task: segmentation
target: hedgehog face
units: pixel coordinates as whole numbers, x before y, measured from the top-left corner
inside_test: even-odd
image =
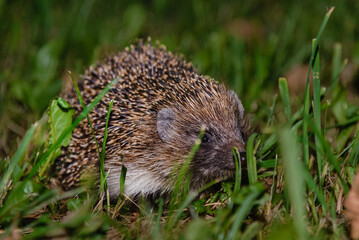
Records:
[[[217,179],[225,179],[234,175],[235,171],[235,164],[233,154],[233,148],[237,147],[241,155],[242,160],[245,160],[245,154],[247,134],[248,131],[245,126],[246,122],[242,105],[237,96],[232,92],[228,92],[220,99],[223,101],[216,101],[217,99],[210,100],[197,111],[190,111],[197,114],[193,115],[186,114],[186,112],[180,109],[165,108],[159,111],[157,117],[157,130],[161,139],[170,146],[172,146],[171,152],[180,152],[176,155],[181,155],[188,154],[199,134],[201,126],[206,126],[201,145],[192,162],[193,179],[194,185],[201,185],[205,182]],[[188,110],[188,105],[183,108]],[[178,146],[178,148],[173,148],[173,146]]]
[[[233,148],[236,147],[241,154],[242,165],[246,164],[245,161],[246,137],[240,127],[242,125],[238,124],[234,127],[228,127],[228,123],[211,122],[206,124],[206,130],[203,136],[202,142],[200,147],[192,161],[193,162],[194,182],[209,181],[216,179],[225,179],[233,176],[235,172],[235,163],[233,153]],[[240,123],[239,117],[237,122]]]
[[[217,178],[225,178],[229,177],[234,173],[235,169],[235,163],[234,161],[233,150],[235,146],[241,154],[243,158],[246,147],[245,139],[240,129],[236,129],[235,131],[227,129],[223,125],[219,124],[220,125],[214,126],[207,125],[206,130],[203,137],[201,145],[195,157],[194,162],[195,168],[198,173],[204,177],[212,179]]]

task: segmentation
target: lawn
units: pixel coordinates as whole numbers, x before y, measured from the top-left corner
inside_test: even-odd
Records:
[[[340,1],[316,1],[304,0],[291,3],[282,0],[273,2],[263,0],[243,1],[191,1],[173,2],[160,0],[146,1],[17,1],[0,1],[0,138],[0,238],[14,239],[71,238],[89,238],[196,239],[349,239],[350,231],[343,204],[356,173],[359,159],[359,31],[358,23],[359,2],[354,0]],[[84,108],[80,118],[71,123],[70,107],[57,98],[60,93],[74,87],[70,72],[78,82],[85,70],[109,55],[128,46],[138,38],[146,39],[150,36],[153,42],[159,41],[171,51],[180,54],[193,63],[201,74],[208,75],[225,84],[237,93],[250,117],[253,134],[247,142],[248,169],[237,169],[237,178],[219,182],[201,192],[186,192],[178,187],[170,197],[133,202],[124,195],[120,195],[118,203],[109,203],[106,198],[105,174],[101,173],[102,181],[100,190],[94,192],[85,187],[62,193],[52,185],[53,163],[62,145],[66,145],[70,131],[102,97],[105,92],[100,93],[95,101]],[[56,138],[53,133],[55,126],[60,133]]]

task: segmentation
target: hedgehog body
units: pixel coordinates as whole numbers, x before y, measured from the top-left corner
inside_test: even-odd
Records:
[[[236,94],[209,77],[199,75],[189,62],[167,51],[165,47],[155,47],[150,43],[140,42],[108,58],[102,63],[88,69],[78,85],[85,104],[89,104],[112,80],[117,77],[120,79],[89,114],[99,146],[102,146],[108,108],[111,100],[114,100],[109,122],[106,146],[105,171],[109,173],[107,183],[111,198],[116,199],[120,192],[120,177],[122,163],[127,169],[124,191],[129,196],[145,196],[157,193],[171,192],[178,173],[178,166],[184,163],[203,125],[206,129],[202,143],[191,162],[190,167],[192,174],[190,187],[197,188],[214,179],[223,179],[233,176],[235,171],[232,149],[236,147],[244,153],[248,130],[242,105]],[[57,160],[57,177],[65,190],[77,186],[83,174],[91,170],[99,175],[99,158],[95,143],[88,123],[85,119],[75,128],[70,145],[64,149],[62,155]],[[82,109],[74,90],[63,96],[75,109],[78,114]]]

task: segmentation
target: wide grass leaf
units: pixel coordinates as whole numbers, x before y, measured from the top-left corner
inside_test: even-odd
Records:
[[[52,100],[48,110],[50,130],[49,145],[53,145],[66,130],[71,126],[72,122],[72,117],[75,111],[71,107],[66,101],[59,97],[59,98]],[[40,171],[40,176],[42,176],[51,162],[59,156],[61,155],[61,147],[65,147],[69,145],[71,138],[72,130],[66,134],[66,135],[60,142],[57,148],[54,149],[46,160],[46,161]]]

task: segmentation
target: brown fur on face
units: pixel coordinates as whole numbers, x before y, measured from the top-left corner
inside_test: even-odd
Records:
[[[89,104],[105,86],[118,76],[120,81],[112,88],[92,111],[90,116],[98,143],[102,146],[107,111],[110,101],[114,99],[108,130],[108,137],[106,145],[105,171],[109,172],[108,183],[111,197],[116,198],[120,192],[119,181],[123,158],[127,171],[124,191],[129,195],[147,195],[157,192],[166,192],[172,190],[176,173],[175,168],[184,162],[200,131],[201,125],[206,127],[205,138],[191,163],[192,179],[192,187],[198,187],[211,180],[227,178],[234,174],[233,147],[237,147],[241,152],[245,151],[245,145],[248,132],[248,126],[240,100],[234,93],[212,79],[198,74],[191,64],[167,51],[164,47],[154,47],[149,43],[145,44],[141,41],[136,45],[105,60],[106,62],[90,68],[85,74],[79,86],[85,104]],[[57,174],[64,188],[67,189],[77,185],[84,171],[89,168],[96,169],[99,165],[97,150],[87,121],[82,121],[74,131],[71,143],[63,152],[62,156],[57,161]],[[81,109],[75,90],[63,96],[79,113]]]

